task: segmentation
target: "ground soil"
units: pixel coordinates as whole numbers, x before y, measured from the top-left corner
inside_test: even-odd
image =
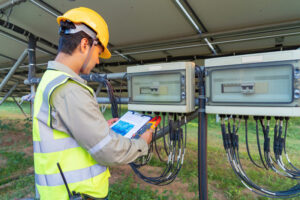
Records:
[[[216,183],[212,182],[211,181],[208,185],[208,190],[210,191],[214,191],[212,197],[213,199],[222,200],[226,200],[228,199],[224,196],[224,192],[221,190],[217,188]]]
[[[141,188],[146,188],[144,187],[151,186],[152,191],[158,191],[158,195],[162,193],[166,190],[171,191],[176,195],[182,194],[180,195],[184,196],[187,199],[193,199],[195,195],[194,193],[188,191],[188,183],[184,183],[178,178],[172,183],[166,186],[159,186],[151,185],[145,182],[136,176],[128,164],[123,166],[112,167],[110,168],[111,174],[110,183],[114,183],[118,181],[120,181],[129,175],[132,174],[135,182],[140,184]],[[158,167],[148,166],[144,166],[141,171],[147,175],[158,175],[161,171],[162,169]]]
[[[4,159],[4,157],[0,155],[0,166],[5,166],[6,162],[7,162],[6,159],[5,157]]]
[[[129,165],[110,167],[111,174],[110,183],[112,184],[117,182],[131,175],[133,176],[134,182],[138,183],[142,189],[143,188],[150,187],[152,191],[157,191],[159,195],[166,190],[171,191],[176,195],[182,195],[186,199],[193,199],[196,195],[193,193],[188,191],[188,183],[183,183],[178,177],[172,184],[165,186],[157,186],[151,185],[143,181],[136,176],[133,172]],[[33,152],[32,145],[25,147],[18,144],[23,143],[19,141],[30,141],[32,140],[31,136],[21,131],[9,131],[2,135],[0,143],[1,145],[0,149],[5,149],[9,148],[10,151],[14,151],[23,152],[28,156],[32,156]],[[163,169],[159,167],[147,166],[143,166],[142,171],[147,175],[158,175]],[[31,168],[21,170],[21,172],[26,174],[33,173],[33,167],[29,167]],[[22,129],[23,123],[16,123],[15,128],[17,130]],[[0,166],[5,165],[6,159],[0,156]],[[2,124],[7,124],[9,121],[9,119],[2,120]],[[19,171],[15,176],[20,176]],[[6,185],[2,187],[10,186]]]

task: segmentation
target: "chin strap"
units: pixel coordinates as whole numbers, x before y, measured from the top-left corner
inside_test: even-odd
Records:
[[[97,40],[93,40],[93,43],[84,62],[81,68],[80,72],[83,72],[87,66],[90,60],[91,56],[93,53],[95,46],[99,45],[98,44],[98,41]]]

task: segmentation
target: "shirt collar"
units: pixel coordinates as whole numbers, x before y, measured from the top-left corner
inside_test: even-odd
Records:
[[[83,79],[71,69],[67,66],[59,62],[55,61],[49,61],[48,64],[47,69],[54,70],[56,70],[64,72],[68,74],[73,78],[78,81],[82,83],[87,84],[87,83],[88,82]]]

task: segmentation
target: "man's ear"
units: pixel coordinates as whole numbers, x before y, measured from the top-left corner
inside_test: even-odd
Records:
[[[83,53],[87,52],[87,51],[89,48],[89,43],[87,38],[82,38],[80,44],[80,49],[79,49],[81,53]]]

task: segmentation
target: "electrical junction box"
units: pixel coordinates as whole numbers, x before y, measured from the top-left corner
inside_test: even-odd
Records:
[[[289,51],[283,51],[236,56],[224,57],[209,59],[205,59],[206,77],[206,113],[225,114],[248,115],[273,116],[300,116],[300,79],[300,67],[299,63],[300,57],[300,50],[291,50]]]
[[[195,110],[195,64],[192,62],[174,62],[172,63],[163,63],[130,67],[127,68],[128,88],[128,94],[129,98],[128,109],[138,111],[168,112],[177,113],[187,113]]]

